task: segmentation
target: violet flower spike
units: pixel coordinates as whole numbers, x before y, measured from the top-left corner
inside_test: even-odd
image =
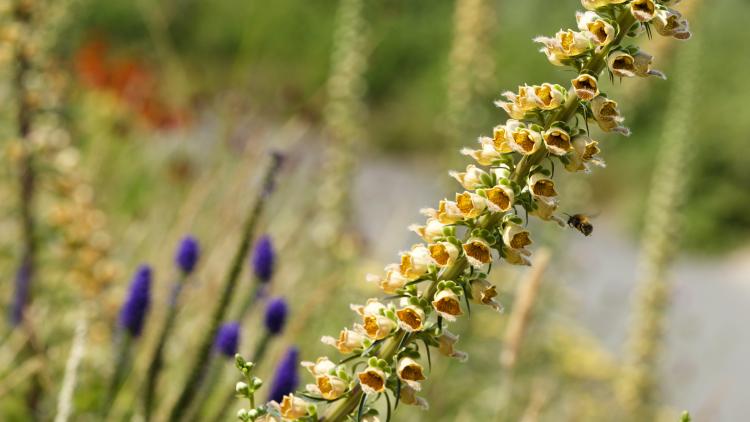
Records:
[[[183,238],[178,246],[177,251],[174,258],[176,266],[178,267],[183,274],[187,275],[193,272],[200,257],[200,251],[201,253],[199,242],[192,236],[187,236]]]
[[[216,336],[214,344],[217,352],[226,357],[231,358],[237,353],[240,339],[240,326],[238,322],[231,322],[222,325],[219,329]]]
[[[119,320],[120,326],[129,332],[133,337],[137,337],[141,334],[145,320],[145,316],[150,306],[150,302],[152,274],[151,266],[143,265],[138,268],[131,282],[129,292],[121,310]]]
[[[274,377],[272,381],[268,399],[269,401],[273,400],[278,402],[282,402],[283,396],[293,392],[297,387],[299,383],[298,366],[299,368],[298,357],[299,353],[297,347],[290,347],[277,366]]]
[[[266,309],[264,323],[269,334],[274,335],[280,334],[284,327],[286,322],[288,311],[288,306],[286,302],[283,298],[279,297],[280,298],[275,298],[269,301]]]
[[[255,275],[261,283],[268,283],[272,278],[274,270],[276,258],[276,253],[271,238],[267,235],[263,235],[257,242],[253,251],[252,258],[251,260],[253,269]]]

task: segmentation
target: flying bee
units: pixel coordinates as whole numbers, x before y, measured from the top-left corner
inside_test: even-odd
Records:
[[[569,218],[568,217],[567,223],[570,227],[574,228],[586,236],[590,236],[593,231],[593,226],[590,221],[590,217],[584,214],[576,214],[572,215],[566,214]]]

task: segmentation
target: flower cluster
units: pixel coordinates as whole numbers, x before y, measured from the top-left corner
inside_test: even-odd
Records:
[[[458,337],[446,329],[447,324],[469,313],[471,302],[501,311],[496,289],[487,279],[493,263],[500,260],[516,265],[530,265],[532,237],[525,227],[529,215],[563,225],[563,220],[558,217],[558,187],[553,178],[557,165],[571,172],[588,172],[592,166],[603,166],[598,142],[592,139],[587,122],[593,119],[602,131],[629,134],[617,103],[601,91],[600,74],[607,69],[611,77],[631,77],[664,76],[661,72],[651,69],[652,57],[628,43],[629,39],[655,28],[658,33],[681,39],[689,38],[688,24],[670,6],[677,1],[632,0],[582,0],[586,12],[577,13],[577,30],[561,30],[553,37],[537,37],[551,64],[572,68],[576,73],[569,86],[547,83],[520,86],[517,92],[507,92],[497,104],[511,119],[493,128],[491,136],[480,137],[478,149],[465,149],[461,152],[475,160],[463,171],[450,173],[463,188],[453,198],[440,201],[437,207],[423,210],[427,219],[424,224],[409,227],[423,240],[400,254],[399,261],[385,267],[382,275],[367,275],[367,280],[378,285],[388,296],[384,299],[371,298],[365,304],[350,306],[360,320],[350,328],[344,328],[337,337],[323,337],[322,341],[348,356],[338,363],[327,357],[302,364],[315,379],[303,395],[317,402],[333,402],[322,416],[325,421],[343,421],[356,412],[361,417],[376,411],[370,404],[382,396],[387,398],[390,413],[390,394],[402,403],[427,407],[426,400],[416,396],[427,374],[421,360],[435,347],[441,354],[464,360],[468,355],[455,349]],[[300,397],[287,395],[282,404],[272,403],[270,408],[292,404],[297,413],[268,413],[286,420],[305,419],[316,413],[315,407]],[[348,361],[358,361],[354,366],[347,366]]]

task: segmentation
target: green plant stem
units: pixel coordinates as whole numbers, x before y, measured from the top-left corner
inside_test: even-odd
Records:
[[[163,366],[163,352],[165,345],[174,325],[177,314],[177,305],[180,294],[187,278],[186,274],[181,272],[180,278],[176,283],[170,297],[168,305],[167,315],[158,337],[158,342],[147,371],[146,381],[146,385],[144,389],[143,415],[146,422],[150,420],[155,398],[155,392],[160,372]]]
[[[258,367],[262,361],[266,354],[270,341],[274,336],[267,332],[266,331],[258,343],[252,355],[250,360]],[[235,398],[235,391],[230,391],[221,402],[218,412],[212,418],[206,419],[217,422],[221,422],[226,420],[226,415],[232,405]],[[254,395],[251,399],[251,407],[255,408],[254,399]]]
[[[122,385],[123,379],[130,365],[131,351],[131,347],[133,340],[132,336],[127,331],[121,331],[116,347],[117,351],[115,362],[114,370],[107,393],[102,409],[102,419],[106,420],[118,393]]]
[[[180,421],[184,413],[197,392],[206,371],[207,362],[210,356],[213,341],[228,308],[244,265],[257,224],[272,189],[275,175],[282,159],[279,155],[273,154],[271,163],[266,171],[258,198],[249,213],[243,226],[242,237],[235,254],[223,286],[222,294],[214,310],[210,323],[200,344],[197,349],[197,353],[187,379],[176,402],[173,406],[168,420],[173,422]]]
[[[625,36],[635,21],[629,11],[624,9],[618,20],[620,31],[610,47],[593,56],[583,70],[598,77],[604,68],[607,56],[612,46],[618,45]],[[346,398],[328,409],[327,413],[322,417],[320,421],[333,422],[344,421],[356,408],[362,397],[363,392],[358,382]],[[516,167],[512,176],[512,180],[520,184],[528,178],[530,170],[546,157],[546,148],[542,147],[536,153],[523,157]],[[574,91],[570,90],[563,106],[548,124],[558,121],[568,121],[574,116],[580,102]],[[400,331],[389,339],[379,353],[378,357],[390,362],[406,332]],[[450,280],[462,274],[469,264],[463,256],[451,266],[442,271],[438,280]],[[478,225],[483,228],[489,227],[496,222],[497,216],[490,216]],[[430,299],[434,294],[434,288],[432,285],[425,296]]]

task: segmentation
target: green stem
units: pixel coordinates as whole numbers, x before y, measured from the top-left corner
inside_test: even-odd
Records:
[[[124,377],[130,364],[131,356],[131,346],[133,342],[133,337],[127,331],[122,331],[120,337],[117,342],[117,353],[114,370],[108,390],[107,395],[102,408],[102,418],[106,420],[123,382]]]
[[[165,320],[158,338],[158,343],[156,347],[151,361],[147,370],[146,385],[144,389],[144,400],[143,404],[144,418],[146,422],[150,420],[155,398],[155,392],[160,372],[163,366],[163,352],[165,345],[175,323],[177,312],[177,302],[187,277],[186,273],[181,273],[180,279],[176,283],[168,304],[168,313]]]
[[[273,337],[270,333],[266,332],[257,344],[254,353],[250,356],[252,357],[251,361],[258,367],[266,354],[270,341]],[[216,414],[212,418],[208,419],[217,422],[225,421],[227,412],[229,411],[235,398],[235,394],[234,391],[230,391],[221,402],[221,406]],[[254,400],[254,396],[251,396],[251,407],[255,408]]]
[[[275,175],[280,164],[281,158],[278,154],[273,154],[271,163],[265,173],[260,193],[243,226],[242,237],[230,266],[219,301],[214,309],[210,324],[197,350],[196,356],[190,372],[177,400],[172,409],[168,420],[175,422],[180,421],[195,395],[206,372],[206,365],[211,352],[212,344],[220,324],[223,319],[228,308],[244,265],[257,224],[267,199],[272,189]]]
[[[606,57],[612,47],[619,44],[635,21],[631,13],[625,9],[617,21],[620,29],[616,38],[610,46],[592,57],[584,70],[596,76],[600,75],[606,63]],[[327,413],[322,417],[320,421],[333,422],[344,421],[356,408],[363,394],[358,382],[346,398],[329,408]],[[512,176],[512,180],[520,184],[528,178],[531,168],[542,161],[546,155],[546,150],[543,146],[539,151],[531,155],[525,156],[520,160]],[[568,121],[574,116],[580,101],[572,89],[568,95],[565,103],[549,123],[560,121]],[[397,351],[397,347],[405,333],[400,330],[390,338],[379,354],[380,358],[390,361]],[[469,262],[463,257],[447,268],[439,276],[438,280],[449,280],[455,278],[464,272]],[[484,228],[489,227],[496,222],[496,218],[490,217],[480,222],[479,226]],[[434,295],[434,282],[428,291],[429,294]]]

